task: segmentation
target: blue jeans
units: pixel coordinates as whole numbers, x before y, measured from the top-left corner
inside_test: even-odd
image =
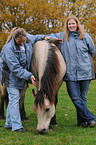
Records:
[[[85,81],[80,81],[74,82],[70,81],[66,81],[67,90],[70,97],[72,101],[76,108],[77,114],[77,125],[81,125],[84,121],[85,122],[89,123],[96,119],[96,116],[95,116],[88,110],[87,105],[87,96],[86,98],[88,90],[88,89],[90,82],[90,80],[83,80]]]
[[[17,130],[24,127],[22,125],[21,123],[21,120],[19,108],[19,100],[22,95],[22,92],[24,91],[14,88],[8,88],[10,87],[7,88],[9,100],[7,110],[6,120],[5,127],[12,127],[12,131]]]

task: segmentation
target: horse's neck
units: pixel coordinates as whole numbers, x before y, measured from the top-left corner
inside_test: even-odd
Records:
[[[49,50],[48,46],[48,42],[46,41],[38,41],[34,46],[33,52],[34,50],[32,62],[30,63],[32,63],[32,67],[33,73],[38,80],[37,82],[38,84],[38,89],[42,88],[41,87],[41,80],[45,70],[46,66],[47,59],[48,55],[48,48]]]

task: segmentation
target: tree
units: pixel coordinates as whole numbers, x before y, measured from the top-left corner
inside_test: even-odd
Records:
[[[95,22],[96,17],[95,15],[96,11],[96,7],[95,0],[89,1],[91,0],[66,0],[68,1],[62,0],[17,0],[2,0],[4,1],[0,1],[0,48],[1,50],[4,44],[5,44],[6,38],[13,27],[23,27],[28,33],[37,34],[45,34],[52,33],[56,32],[63,31],[63,29],[66,17],[72,14],[73,14],[78,17],[81,23],[84,27],[89,33],[92,37],[94,41],[94,42],[96,46],[96,30],[95,25],[96,27],[96,20]]]

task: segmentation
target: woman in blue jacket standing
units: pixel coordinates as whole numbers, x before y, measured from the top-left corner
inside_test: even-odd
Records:
[[[27,131],[27,129],[24,129],[21,123],[21,119],[19,109],[19,100],[22,95],[23,90],[25,82],[25,80],[31,80],[34,86],[35,84],[35,78],[31,72],[29,72],[29,69],[32,55],[33,49],[32,47],[36,41],[43,39],[44,39],[45,35],[34,35],[26,34],[26,31],[22,28],[16,28],[16,27],[12,29],[11,33],[8,38],[6,43],[1,52],[1,67],[2,65],[1,71],[2,73],[1,78],[2,78],[1,82],[3,85],[4,83],[7,88],[8,93],[9,101],[7,109],[6,121],[5,126],[6,129],[11,129],[12,127],[12,131],[16,131],[23,132]]]
[[[60,45],[61,51],[66,63],[66,67],[67,69],[66,74],[64,78],[64,81],[66,81],[67,90],[70,97],[72,101],[76,108],[77,114],[77,125],[80,126],[89,127],[87,126],[93,127],[95,124],[96,116],[95,116],[88,110],[87,105],[87,99],[86,97],[88,90],[89,85],[91,80],[94,79],[95,79],[95,74],[93,61],[93,57],[95,53],[95,47],[92,38],[86,33],[84,31],[78,19],[73,15],[67,18],[65,24],[65,32],[55,33],[57,34],[52,34],[46,35],[50,38],[57,38],[61,39],[63,43],[61,44]]]

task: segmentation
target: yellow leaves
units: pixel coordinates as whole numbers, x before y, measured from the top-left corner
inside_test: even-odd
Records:
[[[7,34],[5,29],[3,32],[0,32],[0,49],[1,47],[0,52],[3,47],[7,39],[8,35],[8,32]]]
[[[75,0],[66,0],[68,1],[62,0],[2,0],[4,1],[0,2],[0,15],[1,27],[2,25],[4,30],[5,29],[7,25],[8,30],[9,30],[15,26],[17,26],[25,28],[27,31],[28,32],[33,32],[33,34],[41,33],[45,34],[62,31],[64,26],[65,18],[71,14],[75,14],[79,19],[82,25],[83,24],[85,28],[85,29],[89,31],[92,36],[93,40],[95,41],[94,43],[96,44],[95,35],[96,37],[96,32],[95,28],[96,24],[96,19],[94,15],[96,12],[96,7],[95,0],[89,1],[91,0]]]

